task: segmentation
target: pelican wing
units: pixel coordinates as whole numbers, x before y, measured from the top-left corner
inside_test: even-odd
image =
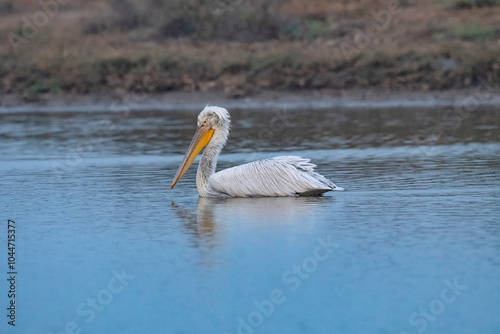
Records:
[[[314,172],[315,165],[309,162],[310,160],[295,156],[280,156],[270,159],[266,159],[230,168],[216,173],[211,176],[208,181],[211,192],[216,196],[246,197],[265,196],[316,196],[328,191],[335,190],[344,190],[336,186],[330,181],[318,173]]]

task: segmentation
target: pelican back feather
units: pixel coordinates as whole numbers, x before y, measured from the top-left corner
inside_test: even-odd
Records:
[[[210,176],[208,181],[209,185],[209,196],[251,197],[264,196],[317,196],[329,191],[342,189],[340,187],[336,187],[333,183],[314,171],[315,165],[311,163],[309,159],[305,159],[297,156],[281,156],[273,158],[261,160],[223,170]]]

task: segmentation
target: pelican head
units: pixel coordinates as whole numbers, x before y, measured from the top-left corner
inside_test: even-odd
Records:
[[[198,117],[197,123],[198,127],[196,132],[192,139],[185,156],[178,169],[170,188],[173,188],[186,172],[202,149],[209,144],[219,152],[225,144],[229,133],[230,123],[230,117],[228,112],[225,108],[207,105],[201,112]]]
[[[198,127],[204,124],[210,125],[213,129],[229,131],[230,123],[230,116],[227,109],[220,107],[207,105],[201,112],[198,117]]]

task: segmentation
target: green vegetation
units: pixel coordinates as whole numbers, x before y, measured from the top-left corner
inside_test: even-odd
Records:
[[[435,23],[431,23],[429,27],[429,32],[431,37],[433,41],[438,42],[442,42],[448,40],[452,40],[456,38],[461,40],[474,42],[476,43],[480,43],[488,41],[494,41],[494,39],[500,37],[500,34],[496,34],[495,28],[491,27],[483,26],[477,23],[473,24],[468,24],[456,27],[451,27],[449,28],[441,26]]]
[[[35,94],[46,93],[50,91],[50,89],[41,83],[37,82],[28,88],[27,91],[28,94]]]
[[[331,38],[332,34],[332,31],[327,23],[321,20],[312,20],[306,22],[306,31],[305,36],[313,39],[318,38]]]
[[[492,39],[494,38],[495,32],[492,28],[482,26],[478,24],[473,25],[469,25],[458,28],[455,32],[456,36],[461,39],[476,42],[481,42]]]

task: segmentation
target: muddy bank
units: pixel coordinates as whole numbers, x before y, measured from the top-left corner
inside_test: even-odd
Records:
[[[219,105],[231,109],[310,109],[333,108],[406,108],[458,107],[473,108],[477,106],[500,105],[500,88],[484,85],[468,89],[427,92],[413,91],[385,91],[376,89],[289,91],[282,92],[272,91],[265,91],[242,98],[229,98],[222,92],[170,92],[159,94],[136,94],[132,93],[116,94],[45,94],[36,101],[26,102],[22,95],[4,95],[0,101],[0,112],[14,112],[37,111],[47,112],[66,111],[80,111],[99,112],[103,111],[178,110],[198,110],[208,103]]]

